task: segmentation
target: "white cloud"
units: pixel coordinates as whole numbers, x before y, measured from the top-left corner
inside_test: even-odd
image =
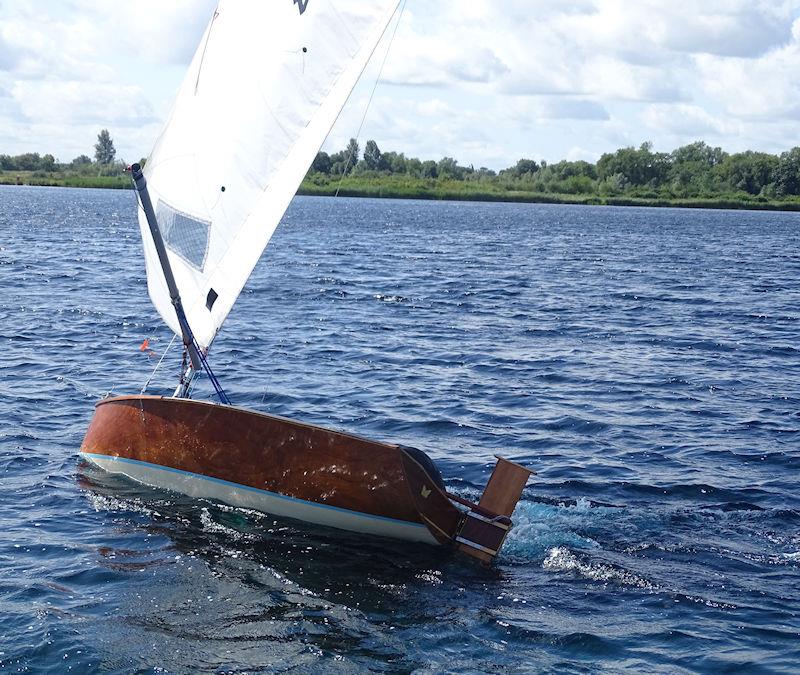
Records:
[[[800,40],[796,37],[786,46],[771,52],[758,59],[722,58],[703,55],[696,58],[699,80],[705,91],[723,106],[728,114],[734,118],[789,119],[800,120],[800,82],[797,75],[800,71]]]
[[[725,132],[726,125],[699,106],[683,104],[655,104],[647,107],[644,111],[642,117],[645,124],[648,128],[656,132],[669,134],[688,138],[692,137],[699,138],[710,134],[716,136]]]
[[[565,157],[591,159],[603,152],[652,139],[663,149],[705,137],[726,148],[779,151],[797,142],[800,123],[800,0],[570,0],[555,3],[550,0],[409,0],[360,140],[374,137],[382,148],[425,158],[453,155],[463,162],[502,168],[524,155],[555,161]],[[0,152],[48,151],[65,156],[90,152],[98,128],[109,127],[122,154],[133,157],[146,154],[217,0],[140,0],[136,3],[101,0],[0,1]],[[371,67],[326,145],[335,150],[357,131],[377,68]]]
[[[421,115],[428,117],[433,117],[452,116],[457,114],[457,110],[440,98],[433,98],[433,99],[422,101],[416,105],[416,111]]]
[[[601,104],[593,100],[562,98],[551,98],[542,102],[539,112],[539,117],[543,119],[564,119],[583,120],[604,121],[610,118],[607,109]]]
[[[109,2],[105,0],[71,0],[72,6],[69,19],[59,16],[58,21],[71,31],[85,23],[82,34],[70,48],[77,48],[87,55],[107,55],[124,52],[132,63],[137,59],[162,65],[186,65],[191,58],[217,4],[217,0],[138,0],[134,2]],[[53,3],[48,0],[35,0],[28,4],[41,6],[41,14],[46,16],[51,13]]]
[[[155,135],[156,120],[164,115],[184,69],[215,6],[215,0],[171,0],[167,2],[140,0],[136,3],[111,3],[99,0],[71,0],[63,3],[32,0],[28,2],[2,3],[3,21],[0,25],[0,91],[7,92],[11,100],[0,108],[0,123],[6,130],[0,137],[4,152],[45,151],[68,157],[83,153],[90,153],[98,129],[106,127],[117,133],[115,140],[121,154],[138,157],[146,153]]]
[[[621,59],[610,56],[599,56],[588,63],[583,75],[582,87],[587,91],[607,99],[613,99],[643,102],[684,100],[689,97],[685,87],[680,81],[674,70],[625,62]]]
[[[509,69],[501,59],[490,49],[479,48],[470,52],[461,59],[457,59],[450,65],[449,72],[457,78],[466,82],[474,82],[487,83],[507,73]]]
[[[565,158],[569,161],[592,161],[596,160],[596,153],[590,150],[580,147],[572,147],[567,151]]]
[[[533,157],[539,151],[553,159],[612,150],[618,145],[639,143],[650,138],[679,146],[706,134],[720,144],[777,151],[794,142],[785,137],[787,125],[795,131],[788,138],[799,136],[795,121],[800,114],[800,61],[797,57],[800,28],[800,3],[796,0],[671,0],[590,0],[562,3],[533,0],[474,0],[469,3],[442,0],[425,13],[415,13],[399,33],[389,64],[392,83],[437,86],[436,97],[461,111],[462,118],[447,131],[480,136],[487,127],[510,156],[521,145]],[[461,58],[473,58],[479,53],[490,54],[504,65],[485,80],[477,83],[452,66]],[[759,124],[742,124],[743,118],[759,118]],[[403,109],[395,110],[395,118],[404,116]],[[419,145],[419,128],[412,142]],[[408,87],[397,87],[407,96]]]
[[[94,124],[99,126],[148,124],[156,121],[152,108],[138,86],[99,82],[71,81],[48,82],[33,80],[17,82],[12,91],[12,95],[26,119],[32,121],[66,125]]]
[[[704,3],[684,2],[670,5],[665,14],[670,18],[660,25],[660,37],[664,44],[676,50],[691,53],[704,53],[725,56],[756,57],[784,44],[791,36],[791,3],[738,1]],[[686,20],[687,15],[691,17],[690,21]]]
[[[526,127],[535,126],[542,121],[563,120],[604,121],[611,119],[608,110],[601,104],[596,101],[582,98],[575,98],[559,96],[538,96],[534,97],[516,97],[504,110],[498,109],[495,114],[509,117],[507,121]]]
[[[791,23],[797,12],[797,3],[768,0],[705,0],[701,3],[691,0],[639,0],[635,4],[624,0],[596,0],[593,11],[570,16],[562,25],[562,33],[569,32],[583,44],[594,50],[615,53],[634,62],[642,58],[652,61],[655,57],[661,61],[669,53],[703,53],[755,57],[783,44],[789,39]]]
[[[10,70],[16,65],[18,58],[18,54],[14,47],[5,40],[1,32],[0,33],[0,72]]]

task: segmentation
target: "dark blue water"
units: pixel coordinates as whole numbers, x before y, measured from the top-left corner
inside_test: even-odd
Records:
[[[797,671],[800,653],[800,216],[785,214],[297,198],[212,351],[214,365],[235,403],[423,448],[437,461],[452,491],[477,498],[498,452],[538,470],[516,512],[516,526],[495,568],[488,571],[440,551],[307,527],[127,483],[81,463],[77,452],[96,398],[107,392],[138,392],[156,363],[138,347],[147,336],[159,357],[170,338],[147,299],[133,193],[0,187],[0,672],[196,672],[200,671],[395,672]],[[170,392],[178,372],[178,351],[168,356],[150,391]]]

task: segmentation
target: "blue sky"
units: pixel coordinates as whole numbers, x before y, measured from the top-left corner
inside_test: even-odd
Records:
[[[555,161],[563,158],[596,160],[601,153],[648,140],[664,151],[700,138],[731,151],[751,149],[779,152],[800,144],[800,0],[668,0],[468,0],[409,0],[359,140],[374,138],[383,150],[396,150],[425,159],[450,155],[463,163],[500,169],[523,157]],[[108,127],[121,157],[131,161],[148,154],[216,0],[0,0],[0,153],[51,152],[63,161],[91,151],[98,130]],[[374,64],[367,72],[325,145],[337,150],[356,132],[378,70]]]

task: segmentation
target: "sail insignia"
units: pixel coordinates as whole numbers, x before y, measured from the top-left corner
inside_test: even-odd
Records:
[[[206,306],[209,311],[211,311],[215,302],[219,296],[217,292],[211,287],[207,295],[206,302]]]
[[[158,223],[167,248],[196,270],[202,273],[208,252],[211,222],[183,213],[160,199],[156,210]]]
[[[298,5],[298,7],[300,15],[302,15],[306,10],[309,0],[294,0],[294,3]]]

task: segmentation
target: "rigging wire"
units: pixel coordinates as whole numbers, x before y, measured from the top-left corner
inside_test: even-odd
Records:
[[[163,361],[167,354],[170,350],[177,336],[174,332],[172,339],[164,351],[161,357],[157,363],[153,371],[150,376],[145,383],[140,392],[140,395],[144,395],[145,392]]]
[[[356,141],[359,139],[378,85],[385,65],[406,7],[407,0],[403,0],[394,29],[391,35],[386,51],[384,55],[376,78],[355,137]],[[345,174],[353,158],[353,152],[351,148],[350,154],[343,168],[334,197],[338,197]]]
[[[219,399],[223,404],[232,405],[231,401],[225,392],[211,368],[203,351],[195,340],[194,343],[203,368],[205,371]]]

